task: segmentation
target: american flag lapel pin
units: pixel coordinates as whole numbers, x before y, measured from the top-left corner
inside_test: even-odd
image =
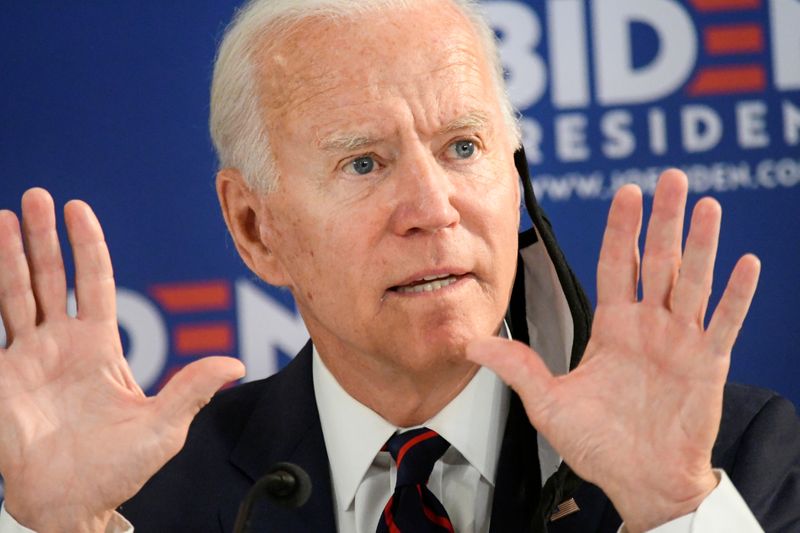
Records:
[[[550,520],[555,521],[560,519],[566,516],[574,513],[580,511],[580,509],[573,497],[563,502],[558,505],[556,511],[551,515]]]

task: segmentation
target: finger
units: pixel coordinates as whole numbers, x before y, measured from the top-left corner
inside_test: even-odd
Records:
[[[516,391],[527,407],[529,416],[536,419],[537,405],[542,405],[550,396],[548,392],[553,381],[552,375],[540,357],[527,346],[519,342],[493,337],[473,341],[467,346],[466,357],[474,362],[491,369],[504,381]]]
[[[641,190],[633,185],[626,185],[617,192],[611,205],[599,257],[597,275],[598,305],[616,303],[635,302],[637,297],[639,261],[638,241],[642,218],[642,199]]]
[[[723,295],[709,323],[706,335],[711,348],[714,353],[727,356],[731,350],[748,311],[756,288],[760,271],[760,262],[756,256],[749,254],[742,257],[735,266]]]
[[[74,200],[66,204],[64,212],[70,243],[72,247],[75,266],[75,289],[78,306],[78,319],[116,320],[115,291],[112,265],[101,227],[90,207],[82,201]]]
[[[704,198],[695,206],[677,281],[672,294],[672,309],[675,315],[688,321],[692,321],[702,326],[713,282],[713,271],[716,257],[721,217],[721,208],[718,202],[710,198]]]
[[[0,213],[0,312],[6,332],[6,344],[10,345],[15,337],[36,327],[36,304],[31,285],[29,269],[24,250],[19,223],[15,213],[3,209]]]
[[[205,357],[186,366],[173,376],[157,396],[155,404],[155,423],[162,429],[179,429],[183,431],[188,427],[192,419],[202,407],[206,405],[215,392],[227,383],[242,378],[245,373],[243,364],[239,360],[228,357]]]
[[[684,173],[678,170],[672,169],[662,174],[656,187],[652,212],[648,226],[644,253],[642,263],[642,278],[643,302],[663,306],[668,305],[671,291],[679,270],[681,258],[681,246],[684,216],[688,186],[688,181]]]
[[[63,260],[57,235],[53,200],[48,192],[40,188],[35,188],[27,191],[22,198],[22,209],[23,231],[35,298],[41,319],[56,318],[66,315],[66,283]]]

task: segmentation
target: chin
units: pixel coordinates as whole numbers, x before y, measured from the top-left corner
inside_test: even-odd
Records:
[[[470,341],[476,338],[493,335],[495,326],[482,325],[470,322],[466,323],[447,323],[427,328],[412,337],[417,340],[414,352],[430,354],[425,357],[458,362],[465,360],[465,350]]]
[[[451,373],[454,368],[462,366],[473,365],[465,358],[465,344],[456,346],[452,345],[445,345],[441,346],[431,345],[423,347],[416,347],[398,355],[402,358],[401,366],[417,375],[426,375],[431,376]]]

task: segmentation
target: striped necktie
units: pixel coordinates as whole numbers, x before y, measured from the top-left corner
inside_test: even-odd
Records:
[[[435,432],[425,427],[393,435],[388,441],[385,448],[390,452],[397,466],[397,478],[394,492],[385,507],[377,528],[377,533],[454,533],[453,527],[443,506],[427,487],[427,483],[435,463],[449,447],[449,443]]]

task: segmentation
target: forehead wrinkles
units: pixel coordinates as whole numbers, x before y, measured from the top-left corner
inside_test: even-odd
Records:
[[[285,126],[289,133],[287,139],[306,140],[318,149],[333,155],[343,152],[360,151],[379,145],[402,146],[408,140],[416,139],[424,141],[442,135],[465,129],[479,129],[487,134],[495,129],[491,122],[494,114],[484,99],[475,97],[474,93],[455,97],[427,92],[420,93],[417,98],[403,96],[403,88],[414,86],[412,82],[402,88],[395,88],[392,94],[375,101],[354,102],[340,106],[325,113],[319,113],[319,107],[310,102],[294,115],[302,120],[288,121]]]
[[[371,79],[357,85],[350,80],[345,84],[331,83],[331,77],[318,78],[313,87],[303,86],[288,98],[282,109],[273,109],[271,116],[276,127],[281,127],[283,132],[300,135],[310,132],[319,140],[333,133],[342,132],[378,138],[386,138],[405,130],[413,129],[423,135],[434,133],[445,124],[468,111],[478,109],[493,116],[493,87],[476,74],[478,70],[474,62],[458,62],[421,73],[397,83]]]
[[[429,77],[444,78],[445,82],[463,84],[466,91],[480,90],[491,78],[480,44],[470,23],[456,24],[448,10],[420,17],[411,9],[383,19],[367,14],[351,19],[333,20],[329,18],[311,17],[301,20],[281,35],[272,37],[271,44],[264,43],[255,61],[262,106],[274,118],[289,114],[294,116],[306,103],[314,112],[316,100],[327,106],[364,103],[403,92],[409,93],[415,83],[420,86],[420,92],[435,90],[437,85],[429,83]],[[437,15],[448,14],[450,18],[445,26]]]

